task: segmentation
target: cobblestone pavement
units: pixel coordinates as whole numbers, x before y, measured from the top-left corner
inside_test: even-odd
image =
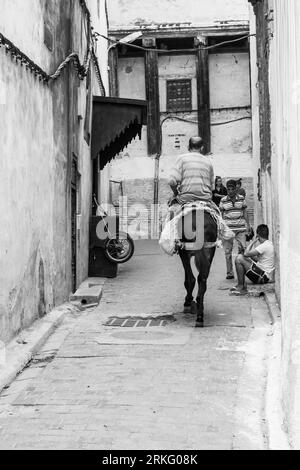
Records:
[[[229,297],[228,288],[233,284],[224,280],[225,260],[222,251],[218,250],[210,279],[206,302],[205,329],[195,329],[195,316],[182,314],[184,297],[183,274],[179,259],[161,255],[154,242],[137,243],[137,253],[133,260],[122,267],[117,279],[107,281],[102,302],[96,309],[85,312],[75,317],[70,315],[64,323],[48,341],[30,365],[0,397],[0,449],[219,449],[268,449],[268,439],[264,414],[265,360],[268,350],[270,323],[265,302],[259,299]],[[111,317],[154,317],[171,315],[175,318],[164,326],[128,327],[105,326]]]

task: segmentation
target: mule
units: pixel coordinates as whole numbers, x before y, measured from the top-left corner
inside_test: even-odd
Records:
[[[202,241],[200,249],[193,249],[193,245],[191,245],[190,249],[183,248],[179,248],[179,253],[185,272],[185,283],[184,283],[187,293],[184,304],[185,313],[191,312],[197,314],[196,323],[196,327],[204,327],[204,297],[207,290],[207,282],[210,272],[211,267],[216,251],[216,244],[218,236],[218,230],[216,222],[208,212],[204,212],[204,217],[202,227],[200,227]],[[199,273],[197,278],[198,286],[198,293],[196,299],[196,304],[194,301],[193,292],[196,284],[196,280],[192,271],[191,262],[192,257],[195,257],[195,265]],[[194,213],[193,211],[193,217],[192,226],[194,234],[199,232],[199,228],[196,227]],[[187,239],[186,235],[183,229],[182,243],[183,241],[183,247],[190,245],[186,243]],[[182,217],[182,224],[184,225],[184,217]]]

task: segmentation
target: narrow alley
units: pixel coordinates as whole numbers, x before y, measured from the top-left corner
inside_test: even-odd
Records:
[[[104,453],[170,449],[174,453],[203,450],[300,450],[300,221],[298,204],[300,193],[300,0],[0,0],[0,199],[1,209],[0,252],[0,449],[97,450],[97,459]],[[195,278],[200,287],[190,308]]]
[[[8,389],[4,390],[0,397],[0,449],[7,449],[187,449],[268,449],[268,438],[264,410],[266,379],[265,361],[268,351],[270,320],[265,302],[260,298],[238,298],[229,296],[230,281],[224,281],[225,265],[224,254],[219,249],[213,265],[206,302],[205,329],[196,329],[194,315],[183,313],[184,288],[182,267],[178,257],[170,258],[160,252],[156,241],[139,241],[136,256],[127,264],[123,266],[117,279],[106,281],[103,297],[99,307],[69,316]],[[132,322],[123,325],[126,317],[132,318]],[[122,320],[111,326],[113,317]],[[157,320],[150,324],[152,318]]]

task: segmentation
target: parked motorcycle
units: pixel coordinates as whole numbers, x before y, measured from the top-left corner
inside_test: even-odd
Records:
[[[97,245],[102,247],[106,258],[113,263],[122,264],[126,263],[133,257],[135,249],[134,242],[128,233],[119,230],[120,221],[119,216],[110,216],[97,201],[95,197],[94,200],[97,207],[97,221],[96,232],[98,240]]]

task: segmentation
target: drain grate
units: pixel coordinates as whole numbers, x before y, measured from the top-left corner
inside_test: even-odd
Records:
[[[173,315],[166,315],[168,316],[150,317],[137,317],[139,316],[131,317],[132,316],[126,317],[110,317],[108,321],[105,324],[105,326],[115,327],[130,328],[135,328],[158,327],[163,327],[170,323],[172,323],[176,321]]]

